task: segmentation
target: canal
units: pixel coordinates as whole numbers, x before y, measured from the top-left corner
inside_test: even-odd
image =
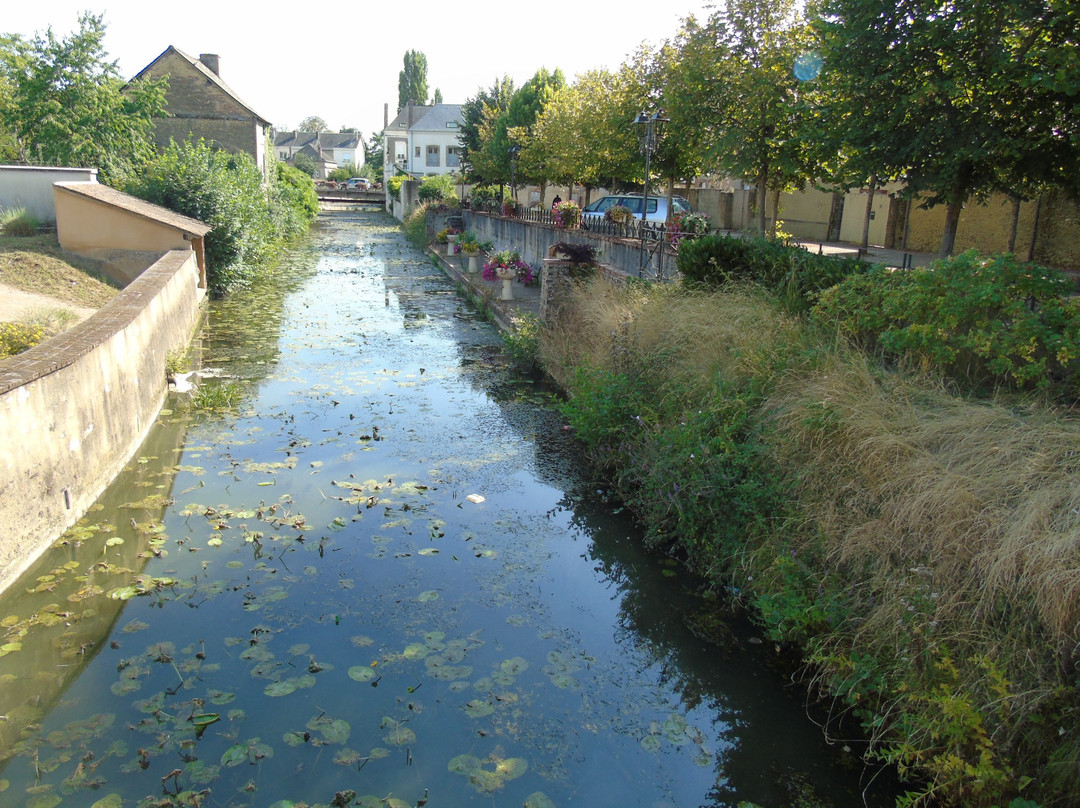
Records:
[[[201,410],[173,395],[142,450],[81,523],[0,600],[0,806],[364,806],[528,806],[819,806],[888,805],[891,797],[839,738],[830,743],[805,706],[805,694],[774,666],[776,651],[736,619],[723,620],[670,559],[642,552],[631,519],[588,482],[549,389],[506,368],[498,332],[464,304],[446,278],[380,212],[324,212],[308,244],[292,252],[279,274],[211,306],[194,348],[207,375],[199,381]]]

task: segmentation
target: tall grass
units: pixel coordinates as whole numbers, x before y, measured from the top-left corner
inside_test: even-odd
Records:
[[[748,286],[705,292],[642,287],[619,289],[598,280],[576,285],[557,322],[542,333],[541,356],[547,370],[568,391],[567,418],[645,527],[648,540],[682,556],[717,585],[737,588],[772,637],[803,649],[808,681],[861,723],[873,743],[871,753],[921,781],[904,804],[1003,805],[1020,798],[1071,806],[1080,792],[1080,695],[1077,691],[1080,631],[1080,424],[1070,415],[1022,398],[976,400],[960,397],[939,379],[882,366]]]

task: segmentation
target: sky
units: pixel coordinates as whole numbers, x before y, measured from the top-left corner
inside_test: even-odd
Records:
[[[294,129],[306,116],[319,116],[334,130],[356,126],[366,137],[383,127],[385,103],[391,120],[396,113],[398,77],[406,50],[422,51],[427,57],[429,93],[439,88],[446,103],[462,103],[507,74],[518,88],[541,68],[561,68],[569,82],[579,73],[601,68],[615,70],[644,42],[656,46],[675,34],[686,16],[707,17],[713,0],[678,0],[657,4],[626,0],[620,3],[481,0],[457,3],[414,0],[410,3],[364,1],[329,6],[196,0],[169,6],[137,0],[106,0],[95,7],[90,0],[42,0],[38,2],[7,2],[0,18],[0,32],[28,37],[51,28],[58,39],[71,33],[82,11],[103,15],[106,28],[104,47],[124,78],[131,78],[170,45],[195,58],[206,52],[220,55],[220,76],[249,107],[279,129]]]

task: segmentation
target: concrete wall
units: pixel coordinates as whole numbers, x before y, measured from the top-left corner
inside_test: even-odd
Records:
[[[53,183],[64,181],[97,182],[97,169],[32,166],[18,166],[2,165],[0,169],[0,209],[24,208],[43,223],[54,223],[57,219],[53,196]]]
[[[164,399],[166,354],[186,348],[198,320],[204,292],[197,288],[198,272],[195,254],[189,251],[170,251],[90,319],[23,354],[0,361],[0,485],[0,591],[8,586],[66,529],[76,522],[125,464],[147,434]]]

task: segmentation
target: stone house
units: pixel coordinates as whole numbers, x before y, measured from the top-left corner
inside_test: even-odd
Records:
[[[155,120],[155,140],[160,150],[166,148],[171,140],[181,142],[189,136],[203,139],[229,152],[250,154],[265,176],[267,169],[266,151],[271,123],[251,109],[221,78],[219,55],[202,53],[197,60],[171,45],[137,74],[136,79],[168,78],[167,107],[168,117]]]

